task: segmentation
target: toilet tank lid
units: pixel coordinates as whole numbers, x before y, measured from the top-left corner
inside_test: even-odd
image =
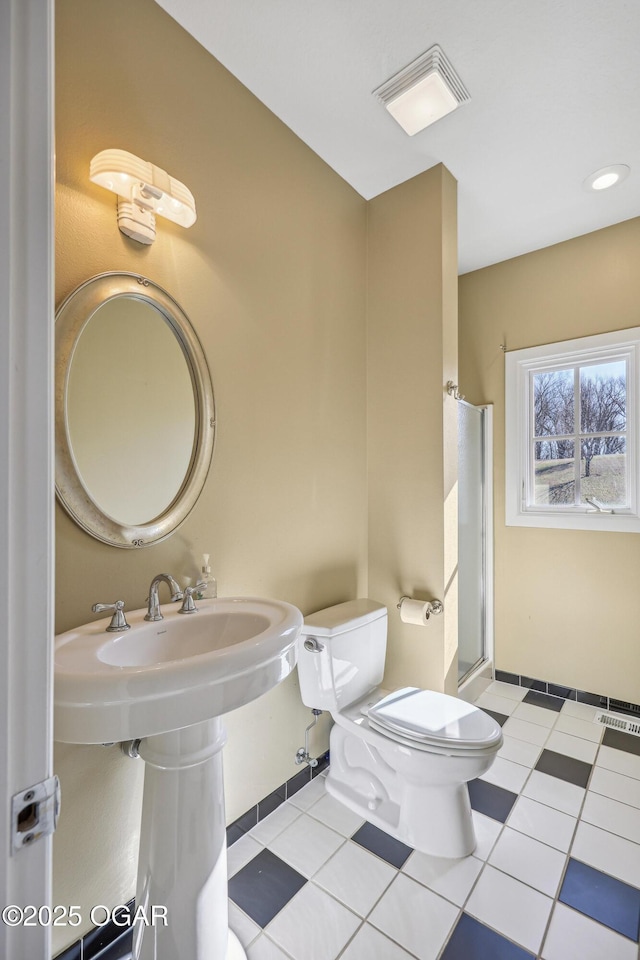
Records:
[[[362,598],[341,603],[318,611],[305,617],[301,633],[301,637],[311,635],[325,637],[332,637],[386,616],[388,611],[384,605],[370,599]]]

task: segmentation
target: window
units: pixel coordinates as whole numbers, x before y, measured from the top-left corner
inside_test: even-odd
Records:
[[[640,327],[612,333],[511,352],[506,355],[506,523],[513,525],[640,532],[640,495],[638,389],[640,362]]]

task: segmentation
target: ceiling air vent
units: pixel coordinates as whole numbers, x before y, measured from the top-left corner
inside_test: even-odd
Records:
[[[603,711],[599,711],[594,718],[594,722],[600,723],[617,730],[640,737],[640,722],[628,719],[615,714],[608,713]]]
[[[408,134],[412,135],[454,110],[462,103],[470,100],[470,95],[440,46],[436,44],[373,91],[373,95],[377,97]]]

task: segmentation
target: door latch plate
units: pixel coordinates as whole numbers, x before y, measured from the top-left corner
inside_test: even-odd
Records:
[[[14,795],[12,799],[12,854],[16,854],[24,847],[31,846],[43,837],[53,834],[57,826],[60,807],[60,785],[58,777],[54,775]]]

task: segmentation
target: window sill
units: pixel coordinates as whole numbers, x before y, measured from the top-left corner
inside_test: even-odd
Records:
[[[640,533],[640,516],[629,514],[611,514],[595,512],[577,512],[573,514],[567,513],[536,511],[526,512],[518,510],[511,510],[507,507],[505,522],[507,526],[514,526],[594,531]]]

